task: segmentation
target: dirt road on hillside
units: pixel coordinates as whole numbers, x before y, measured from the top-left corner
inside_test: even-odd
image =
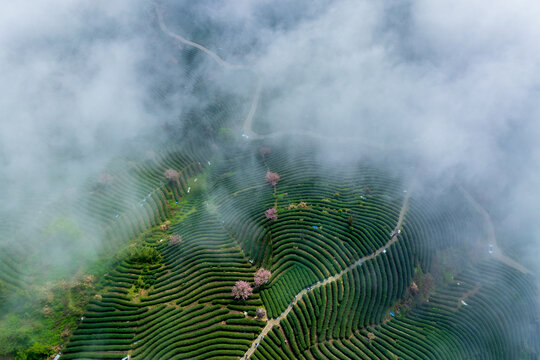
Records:
[[[254,341],[251,346],[241,359],[249,359],[250,357],[255,351],[260,342],[274,326],[279,325],[280,321],[284,319],[289,313],[297,302],[305,294],[317,288],[338,280],[345,274],[349,272],[364,262],[372,259],[384,252],[394,243],[396,242],[402,225],[405,214],[408,208],[408,204],[413,188],[414,182],[411,182],[408,189],[401,208],[397,223],[393,232],[394,234],[391,238],[385,245],[378,249],[373,253],[358,260],[340,272],[317,283],[308,290],[307,288],[299,292],[294,298],[285,311],[282,312],[277,318],[269,320],[258,337]]]

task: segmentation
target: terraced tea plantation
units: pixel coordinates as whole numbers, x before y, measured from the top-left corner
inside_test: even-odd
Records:
[[[505,359],[536,359],[538,354],[538,306],[536,289],[532,277],[489,256],[482,217],[455,187],[447,197],[423,196],[413,175],[393,175],[367,160],[352,169],[321,168],[308,150],[293,152],[284,147],[260,150],[261,143],[235,150],[234,155],[167,153],[157,161],[134,166],[142,184],[140,210],[123,214],[111,234],[126,238],[142,232],[143,238],[115,268],[102,276],[103,288],[92,297],[76,330],[62,350],[61,359],[221,359]],[[89,210],[102,214],[104,223],[121,211],[121,187],[111,187]],[[230,291],[238,281],[248,282],[253,292],[235,298]],[[168,184],[162,172],[171,167],[183,174],[177,184]],[[254,275],[261,267],[272,272],[267,282],[255,284]],[[268,172],[280,175],[274,187],[267,178]],[[475,242],[463,236],[477,234]],[[265,211],[274,208],[275,213],[265,216]],[[481,255],[474,251],[476,246],[482,249]]]
[[[537,220],[540,159],[537,139],[539,107],[533,100],[537,54],[529,34],[536,24],[528,3],[507,8],[492,3],[479,22],[472,16],[483,5],[443,7],[433,2],[290,1],[276,6],[265,1],[210,1],[76,2],[7,6],[1,65],[5,69],[0,158],[0,360],[204,360],[540,360],[540,312]]]

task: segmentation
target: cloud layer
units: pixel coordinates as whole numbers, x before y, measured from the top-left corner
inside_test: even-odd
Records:
[[[170,29],[211,49],[231,63],[248,65],[261,75],[263,88],[254,123],[254,131],[265,132],[302,129],[336,138],[362,138],[388,149],[398,148],[419,159],[435,173],[475,185],[485,193],[484,201],[499,224],[518,230],[538,222],[538,180],[540,176],[540,149],[536,138],[539,133],[540,48],[538,44],[540,4],[527,0],[510,5],[502,1],[414,1],[396,2],[340,1],[222,2],[206,0],[198,2],[167,2],[166,20]],[[193,92],[196,75],[215,80],[216,92],[228,92],[248,102],[251,89],[237,90],[250,81],[234,74],[224,75],[203,54],[196,55],[197,65],[186,74],[182,63],[148,69],[142,66],[162,57],[168,59],[178,44],[149,30],[154,9],[150,4],[136,5],[130,2],[60,1],[53,3],[39,0],[30,5],[8,4],[0,14],[0,61],[3,83],[0,87],[0,159],[4,173],[0,181],[14,189],[2,207],[17,207],[25,196],[53,194],[67,184],[81,183],[117,153],[125,143],[144,133],[160,134],[160,126],[195,108],[207,106],[211,98]],[[178,87],[179,93],[166,104],[155,105],[152,101],[152,88],[163,79]],[[539,246],[538,235],[533,233],[528,246]]]
[[[343,0],[339,1],[283,2],[269,10],[269,3],[203,1],[191,9],[205,26],[178,26],[177,30],[197,36],[197,30],[213,24],[221,30],[217,36],[203,43],[223,57],[253,66],[263,79],[263,90],[253,128],[260,133],[306,130],[335,138],[337,142],[353,138],[368,140],[384,149],[398,148],[417,159],[434,174],[466,184],[475,191],[490,212],[504,242],[510,247],[522,247],[530,265],[535,263],[540,246],[540,236],[525,229],[538,222],[540,207],[535,199],[539,199],[540,153],[537,137],[540,133],[540,46],[538,42],[540,6],[537,2],[525,0],[510,4],[500,1],[434,1],[376,2]],[[330,149],[321,149],[322,155]]]
[[[2,122],[0,134],[0,147],[3,175],[10,184],[21,184],[16,188],[41,198],[57,188],[56,181],[76,185],[100,166],[115,152],[123,141],[137,135],[149,122],[149,112],[144,108],[145,88],[142,84],[137,67],[145,57],[143,34],[135,32],[135,19],[141,19],[140,10],[124,2],[109,4],[102,2],[60,2],[34,1],[32,5],[15,3],[4,6],[0,16],[0,45],[4,50],[0,56],[0,65],[3,81],[0,87],[0,107]],[[19,200],[11,199],[15,207]]]

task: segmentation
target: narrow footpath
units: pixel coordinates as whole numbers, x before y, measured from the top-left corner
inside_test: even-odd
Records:
[[[531,271],[509,257],[505,255],[498,245],[497,240],[495,234],[494,227],[490,216],[486,210],[472,197],[472,195],[461,186],[458,187],[467,200],[484,219],[486,226],[488,234],[489,245],[493,248],[491,255],[493,257],[509,266],[514,268],[526,274],[531,274]]]
[[[414,181],[409,186],[400,212],[397,224],[393,232],[394,235],[391,238],[385,245],[378,249],[373,253],[358,260],[337,274],[320,281],[308,289],[304,289],[297,294],[286,310],[281,313],[277,318],[268,320],[266,325],[263,329],[260,334],[253,342],[251,346],[241,359],[249,359],[256,349],[260,342],[274,326],[279,325],[280,321],[287,316],[299,299],[301,299],[303,295],[317,288],[338,280],[344,275],[363,263],[374,258],[382,253],[397,241],[404,217],[408,207],[408,203],[413,189]]]
[[[210,56],[214,60],[219,64],[227,68],[232,69],[248,69],[244,66],[240,65],[235,65],[228,62],[223,59],[215,53],[203,46],[199,44],[186,39],[183,37],[170,31],[165,24],[163,20],[163,9],[161,5],[154,4],[160,28],[164,33],[173,38],[184,44],[194,47],[204,52]]]
[[[262,77],[255,71],[252,68],[242,65],[231,64],[212,51],[200,44],[196,43],[170,31],[165,24],[163,18],[163,8],[156,4],[154,4],[156,11],[157,17],[161,30],[167,35],[182,43],[196,48],[204,52],[220,65],[231,70],[245,70],[254,73],[257,79],[256,86],[247,116],[244,120],[242,128],[243,134],[247,138],[252,140],[262,138],[252,130],[253,119],[257,110],[262,87]]]

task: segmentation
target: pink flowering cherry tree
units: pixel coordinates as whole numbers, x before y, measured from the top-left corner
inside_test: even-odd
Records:
[[[267,155],[271,154],[271,149],[267,147],[264,146],[259,149],[259,154],[264,158],[265,155]]]
[[[259,320],[264,318],[266,316],[266,312],[264,308],[258,308],[256,311],[256,316]]]
[[[179,180],[179,175],[177,171],[172,169],[167,169],[166,171],[165,169],[164,175],[167,180],[168,181],[172,183],[174,182],[178,182]]]
[[[111,184],[114,180],[114,179],[110,174],[106,173],[102,173],[99,175],[98,184],[101,186],[106,186]]]
[[[271,272],[270,271],[263,268],[260,268],[254,275],[254,283],[256,287],[263,285],[268,282],[271,276]]]
[[[182,239],[180,235],[176,234],[169,236],[169,245],[173,245],[182,243]]]
[[[239,280],[241,281],[236,282],[232,289],[232,294],[235,299],[240,299],[245,300],[249,298],[252,294],[253,290],[248,282]]]
[[[270,208],[265,211],[265,215],[267,219],[274,220],[274,221],[277,220],[277,210],[274,208]]]
[[[266,179],[271,186],[276,186],[280,178],[279,174],[275,173],[275,172],[268,171],[266,175]]]

